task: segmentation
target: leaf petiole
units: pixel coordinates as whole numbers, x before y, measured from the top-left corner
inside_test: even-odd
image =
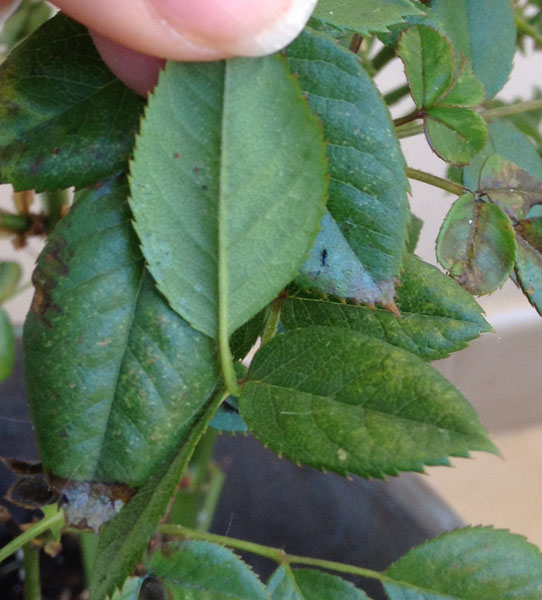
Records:
[[[408,167],[406,167],[405,171],[408,178],[416,180],[439,188],[450,193],[460,196],[464,194],[467,190],[461,185],[451,181],[423,171]]]

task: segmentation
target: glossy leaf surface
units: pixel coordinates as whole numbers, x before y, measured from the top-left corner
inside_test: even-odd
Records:
[[[0,132],[0,181],[12,183],[16,189],[56,190],[75,185],[80,187],[96,181],[123,168],[132,149],[135,133],[143,106],[143,100],[117,80],[100,58],[85,28],[59,13],[40,28],[28,39],[18,46],[0,67],[0,118],[2,125]]]
[[[89,584],[90,600],[102,600],[122,586],[126,577],[132,573],[135,565],[141,558],[165,511],[174,494],[182,474],[191,458],[194,450],[215,412],[220,401],[220,396],[215,396],[208,404],[195,422],[188,436],[176,450],[175,455],[161,465],[146,484],[138,490],[131,500],[101,531],[91,580]]]
[[[516,31],[514,21],[514,14],[509,0],[432,0],[431,9],[442,23],[446,32],[450,37],[457,52],[463,54],[472,63],[475,75],[484,86],[486,98],[492,98],[505,84],[511,71],[515,47]]]
[[[515,164],[506,160],[502,155],[494,154],[488,157],[482,168],[479,185],[479,190],[483,191],[493,203],[499,206],[514,220],[524,219],[533,206],[542,204],[542,179],[535,177]]]
[[[22,269],[18,263],[10,261],[0,262],[0,303],[2,303],[13,294],[18,285],[22,275]]]
[[[488,124],[488,141],[482,150],[471,159],[469,163],[463,170],[463,184],[469,189],[475,191],[478,187],[481,171],[488,157],[493,154],[499,154],[508,161],[515,164],[535,177],[542,179],[542,159],[531,141],[511,124],[500,122],[493,122]]]
[[[292,331],[273,339],[256,355],[239,401],[240,411],[251,431],[278,454],[314,467],[344,474],[379,477],[407,470],[421,471],[425,465],[448,464],[448,455],[468,456],[470,449],[495,451],[473,410],[460,393],[431,367],[413,355],[383,342],[352,331],[337,328],[316,327],[309,329]]]
[[[539,313],[542,314],[542,218],[534,218],[519,222],[515,227],[517,247],[515,268],[517,279],[520,284],[522,289],[526,296]]]
[[[59,478],[106,483],[124,483],[131,487],[141,486],[188,433],[195,417],[205,403],[217,380],[216,351],[212,341],[194,330],[173,311],[156,289],[146,270],[131,223],[131,216],[127,201],[128,186],[117,179],[77,193],[75,206],[56,228],[40,257],[33,278],[36,288],[33,305],[25,323],[24,336],[26,381],[42,462],[49,473]]]
[[[410,255],[405,262],[405,266],[396,300],[402,317],[397,317],[387,310],[379,308],[373,310],[365,306],[342,303],[336,300],[328,300],[299,291],[283,303],[281,319],[286,330],[316,326],[342,327],[382,340],[411,352],[426,360],[433,360],[446,357],[449,353],[465,347],[468,342],[491,329],[483,317],[481,309],[469,293],[462,289],[458,284],[434,267]]]
[[[390,25],[404,22],[404,16],[421,14],[421,9],[409,0],[320,0],[313,15],[337,27],[350,29],[363,34],[371,32],[381,32],[386,31]]]
[[[322,223],[322,229],[301,272],[300,284],[363,302],[386,304],[393,300],[395,284],[401,269],[408,232],[409,214],[407,198],[408,182],[404,173],[405,164],[387,109],[372,81],[361,67],[355,55],[339,47],[332,41],[317,33],[305,32],[288,49],[288,65],[298,77],[302,90],[307,93],[309,104],[322,123],[327,141],[330,179],[327,213]]]
[[[146,565],[150,574],[160,579],[168,597],[172,600],[229,600],[234,598],[238,600],[267,600],[267,595],[264,586],[248,566],[231,551],[221,546],[203,541],[187,541],[180,543],[170,543],[153,554]]]
[[[15,361],[15,340],[12,326],[8,316],[4,310],[0,308],[0,381],[2,381],[8,377],[12,372]]]
[[[298,570],[286,569],[280,566],[273,574],[268,583],[267,590],[271,600],[368,600],[368,596],[349,582],[328,573],[308,569]]]
[[[458,199],[451,208],[441,228],[437,242],[437,256],[440,263],[463,287],[473,294],[481,295],[490,293],[503,285],[513,268],[515,257],[515,242],[512,224],[502,209],[495,205],[477,199],[471,194],[466,194]]]
[[[173,308],[198,330],[215,338],[219,330],[228,336],[266,306],[296,274],[305,259],[318,231],[325,200],[325,149],[321,132],[282,57],[271,56],[257,59],[235,59],[225,62],[203,63],[170,63],[162,74],[145,116],[131,169],[132,206],[135,216],[135,224],[150,271]]]
[[[385,571],[386,575],[397,581],[397,583],[383,583],[390,600],[497,600],[538,600],[542,593],[542,553],[523,537],[485,527],[477,527],[470,529],[462,529],[444,534],[410,551]]]

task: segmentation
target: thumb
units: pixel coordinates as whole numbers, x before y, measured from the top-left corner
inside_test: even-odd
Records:
[[[59,8],[103,36],[140,53],[176,60],[195,61],[220,59],[236,55],[253,56],[268,54],[281,49],[296,37],[304,26],[316,4],[317,0],[95,0],[53,0]]]
[[[0,0],[0,26],[7,20],[18,6],[20,4],[20,0]]]

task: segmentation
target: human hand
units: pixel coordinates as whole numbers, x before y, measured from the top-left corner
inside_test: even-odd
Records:
[[[95,43],[102,57],[117,76],[137,92],[144,94],[156,83],[158,72],[165,59],[188,61],[217,60],[234,56],[255,56],[269,54],[282,48],[295,38],[304,26],[318,0],[91,0],[52,0],[62,11],[89,27]],[[0,9],[11,2],[0,0]]]

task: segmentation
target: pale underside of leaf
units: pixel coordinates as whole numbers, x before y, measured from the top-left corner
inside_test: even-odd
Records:
[[[306,257],[317,232],[323,212],[325,193],[325,149],[320,129],[281,57],[272,56],[256,59],[234,59],[222,63],[168,64],[146,112],[131,169],[132,206],[135,214],[135,223],[151,273],[175,310],[206,335],[225,338],[259,311],[293,278]]]

